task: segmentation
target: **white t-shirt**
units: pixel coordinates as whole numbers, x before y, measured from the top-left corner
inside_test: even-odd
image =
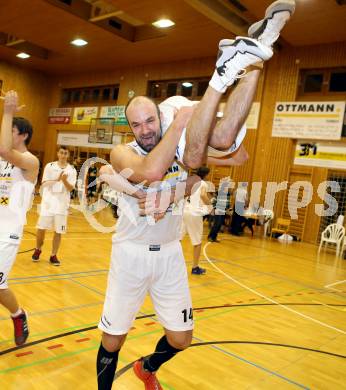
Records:
[[[177,109],[178,110],[184,106],[192,106],[199,103],[198,101],[192,101],[182,96],[175,96],[168,98],[159,104],[159,109],[162,114],[162,118],[161,122],[163,135],[165,133],[173,121]],[[207,153],[209,157],[220,158],[227,156],[232,153],[233,153],[239,148],[243,141],[246,135],[246,124],[244,123],[237,136],[234,142],[228,150],[223,150],[221,151],[208,146],[208,150]],[[183,157],[186,144],[186,129],[184,129],[178,145],[176,153],[176,157],[178,161],[183,162]]]
[[[238,187],[235,193],[235,201],[241,203],[246,203],[248,194],[246,188],[244,188],[240,187],[239,189]]]
[[[42,201],[40,207],[40,216],[68,215],[68,210],[70,203],[70,191],[68,191],[61,180],[53,183],[48,183],[43,187],[42,194]],[[63,168],[60,167],[57,161],[46,164],[43,175],[42,184],[47,181],[54,180],[52,181],[58,180],[62,172],[68,175],[66,180],[73,186],[75,186],[77,175],[75,168],[69,164]]]
[[[206,192],[208,192],[208,185],[205,181],[201,180],[199,188],[188,198],[190,199],[186,201],[185,205],[184,212],[187,212],[196,216],[202,216],[206,215],[210,213],[212,209],[212,205],[206,205],[201,198],[202,189],[205,189]]]
[[[34,188],[34,184],[24,178],[22,170],[7,161],[0,159],[0,241],[9,242],[19,244],[22,236],[23,227],[26,223],[26,216],[27,210],[31,207],[33,198]]]
[[[163,219],[154,224],[149,224],[147,217],[139,216],[139,211],[138,202],[136,198],[123,194],[119,194],[118,199],[118,213],[119,217],[116,226],[116,231],[113,237],[113,243],[128,241],[133,241],[134,243],[146,245],[159,245],[168,243],[174,241],[180,240],[180,229],[182,221],[182,210],[175,206],[169,207]],[[162,180],[161,189],[166,185],[174,187],[181,181],[187,180],[187,172],[181,168],[181,166],[174,161]],[[135,140],[127,145],[136,151],[135,152],[141,155],[148,154],[138,145]],[[147,188],[139,185],[137,187],[149,192],[151,188]]]

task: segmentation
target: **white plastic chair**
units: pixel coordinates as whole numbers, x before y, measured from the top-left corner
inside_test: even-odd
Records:
[[[343,257],[343,253],[346,249],[346,236],[345,236],[342,243],[340,251],[340,255],[341,259]]]
[[[338,224],[331,224],[326,227],[326,229],[322,232],[321,237],[321,242],[318,251],[319,253],[321,249],[324,242],[326,245],[331,244],[335,244],[336,246],[336,256],[338,256],[345,236],[345,228],[342,226]]]
[[[264,220],[263,219],[264,231],[264,237],[266,237],[269,226],[272,222],[274,218],[274,212],[271,210],[267,209],[263,209],[261,215],[263,216]]]

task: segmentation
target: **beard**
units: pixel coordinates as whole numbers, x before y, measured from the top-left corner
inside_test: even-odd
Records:
[[[136,138],[136,141],[141,148],[145,151],[149,153],[159,142],[161,139],[161,131],[158,133],[152,132],[144,137]]]

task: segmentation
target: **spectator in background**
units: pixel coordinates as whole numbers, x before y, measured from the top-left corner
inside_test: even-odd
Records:
[[[230,182],[230,178],[223,178],[220,182],[218,193],[214,210],[213,224],[209,233],[208,237],[209,241],[214,242],[221,242],[216,238],[224,222],[225,218],[226,211],[229,206],[229,195],[228,191]]]
[[[200,254],[201,250],[203,230],[203,216],[209,214],[211,207],[211,202],[208,193],[208,184],[203,179],[209,174],[209,167],[202,167],[197,170],[196,175],[200,177],[201,181],[199,187],[187,200],[185,204],[182,227],[182,239],[186,231],[187,231],[193,246],[193,264],[191,274],[200,275],[207,273],[204,268],[199,267]]]
[[[246,219],[244,216],[245,210],[248,206],[248,195],[247,188],[248,182],[240,182],[236,191],[235,192],[235,200],[232,220],[231,227],[231,231],[230,229],[231,234],[238,236],[242,234],[243,230],[242,226],[245,221],[246,224]],[[253,234],[253,232],[251,226],[251,230]]]

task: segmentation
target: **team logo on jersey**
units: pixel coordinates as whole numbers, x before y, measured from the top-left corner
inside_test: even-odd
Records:
[[[9,203],[9,197],[1,197],[0,200],[0,205],[7,206]]]
[[[160,245],[149,245],[149,251],[160,251]]]

